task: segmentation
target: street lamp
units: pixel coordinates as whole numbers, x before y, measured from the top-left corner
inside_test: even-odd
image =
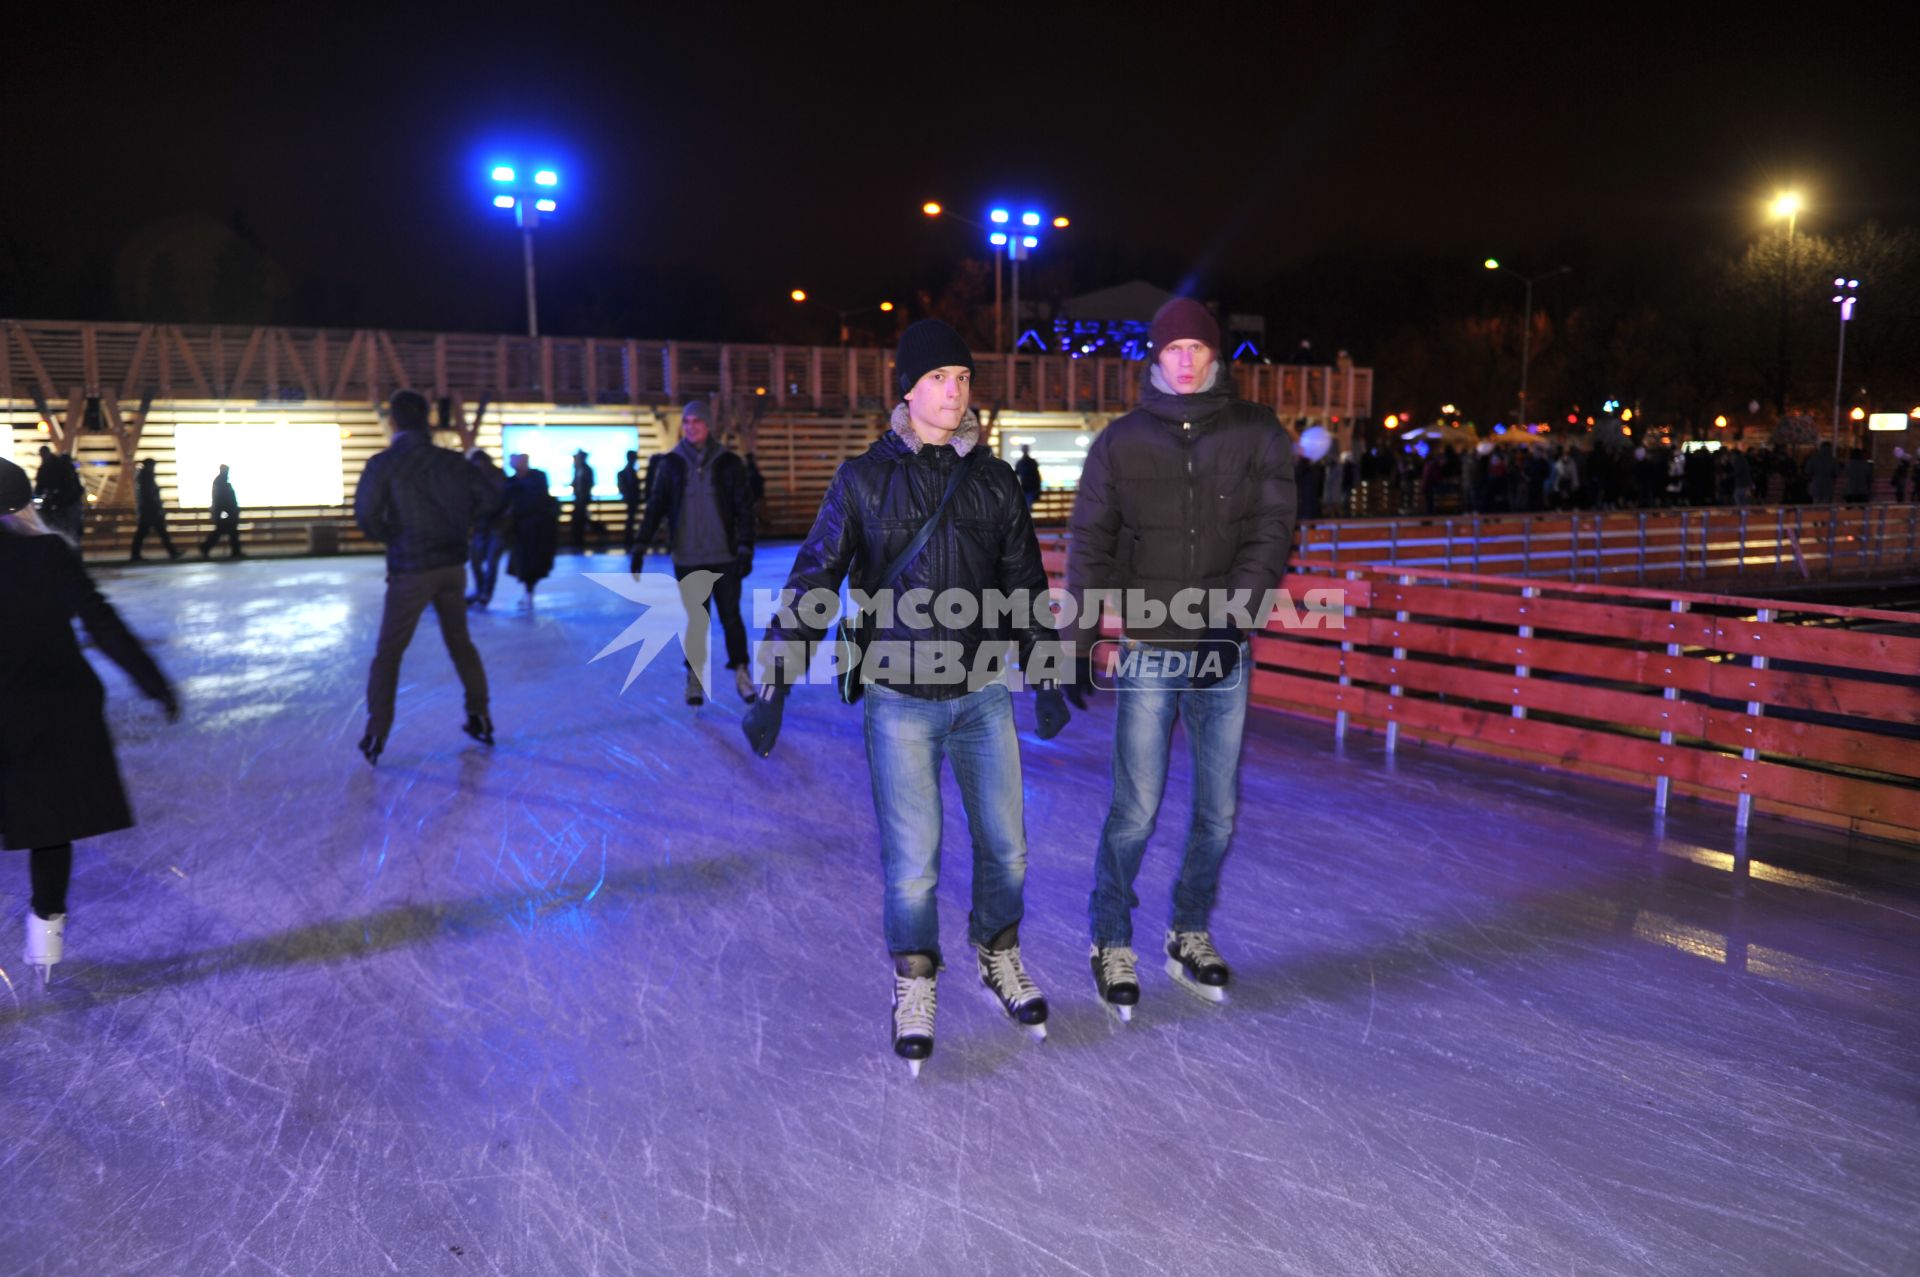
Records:
[[[1830,300],[1839,307],[1839,329],[1835,392],[1832,425],[1833,447],[1837,455],[1840,447],[1839,438],[1844,370],[1845,336],[1857,300],[1859,280],[1838,276],[1833,281],[1836,291]]]
[[[1787,239],[1782,258],[1778,295],[1778,348],[1776,374],[1776,416],[1783,416],[1787,391],[1789,350],[1787,300],[1797,216],[1803,205],[1799,192],[1789,191],[1778,194],[1769,208],[1774,219],[1787,219]]]
[[[1571,266],[1562,266],[1536,276],[1528,277],[1503,265],[1495,258],[1489,257],[1482,263],[1486,270],[1496,272],[1503,270],[1521,280],[1525,286],[1525,316],[1523,322],[1523,341],[1519,404],[1520,423],[1523,429],[1528,425],[1528,393],[1530,358],[1532,291],[1535,283],[1562,274],[1571,272]]]
[[[985,232],[990,246],[995,250],[995,342],[1001,344],[1003,331],[1001,249],[1012,266],[1012,309],[1013,327],[1017,330],[1019,321],[1019,266],[1038,245],[1041,227],[1049,223],[1054,229],[1068,229],[1071,220],[1064,216],[1046,217],[1038,211],[1025,210],[1016,217],[1007,207],[993,207],[988,214],[988,224],[983,224],[951,212],[937,202],[929,201],[923,205],[922,212],[931,217],[945,216]],[[1012,340],[1005,343],[1002,348],[1010,349],[1017,341],[1017,332]]]
[[[788,294],[794,303],[801,304],[811,302],[835,313],[838,319],[840,345],[845,346],[850,344],[849,317],[872,311],[890,313],[895,310],[895,304],[889,300],[862,307],[846,309],[835,308],[811,296],[806,290],[795,288]]]
[[[537,304],[533,231],[539,226],[541,217],[556,212],[557,204],[553,194],[560,182],[555,169],[542,167],[532,171],[528,182],[523,183],[517,170],[509,164],[496,164],[489,173],[496,191],[491,201],[496,208],[514,210],[517,225],[522,231],[524,268],[529,336],[538,337]]]

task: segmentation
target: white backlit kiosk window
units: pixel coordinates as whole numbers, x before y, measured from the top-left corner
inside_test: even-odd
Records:
[[[205,508],[210,502],[212,485],[222,463],[231,467],[230,478],[242,510],[275,506],[336,506],[345,503],[340,426],[330,423],[269,423],[257,422],[179,422],[174,427],[174,442],[179,500],[183,508]]]

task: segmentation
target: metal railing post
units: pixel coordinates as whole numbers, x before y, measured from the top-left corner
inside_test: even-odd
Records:
[[[1390,685],[1389,693],[1390,697],[1386,743],[1387,753],[1391,756],[1396,752],[1399,729],[1397,718],[1397,702],[1404,693],[1403,685],[1397,682]],[[1397,678],[1399,663],[1407,659],[1407,648],[1397,645],[1394,649],[1395,674]],[[1402,624],[1409,623],[1409,611],[1402,609],[1396,612],[1396,621]],[[1413,576],[1402,574],[1397,581],[1403,587],[1410,587],[1414,580]]]
[[[1343,640],[1340,646],[1342,654],[1341,671],[1338,678],[1338,684],[1343,689],[1351,689],[1352,683],[1346,660],[1353,651],[1353,642],[1349,638]],[[1336,714],[1336,740],[1344,743],[1350,718],[1343,696],[1342,707]],[[1343,607],[1343,617],[1350,622],[1356,614],[1356,608],[1348,601]],[[1344,575],[1349,582],[1360,580],[1362,575],[1358,570],[1349,569]],[[1350,624],[1347,632],[1352,633]]]
[[[1753,794],[1748,790],[1743,790],[1738,796],[1736,812],[1736,830],[1745,833],[1749,826],[1753,805]],[[1757,761],[1756,728],[1750,725],[1746,730],[1750,742],[1741,755],[1743,761],[1750,764]],[[1750,718],[1757,719],[1764,714],[1764,704],[1757,699],[1747,702],[1746,711]],[[1754,671],[1762,671],[1768,668],[1768,657],[1756,653],[1750,660]],[[1756,612],[1756,621],[1762,625],[1770,623],[1773,617],[1773,609],[1763,608]],[[1750,781],[1752,772],[1742,772],[1742,781]],[[1751,689],[1757,697],[1759,688],[1750,684]]]
[[[1513,690],[1515,703],[1511,708],[1511,716],[1516,719],[1524,719],[1528,716],[1526,707],[1519,703],[1520,695],[1520,687],[1516,685]],[[1522,640],[1530,640],[1534,635],[1534,627],[1530,622],[1519,625],[1517,637]],[[1530,665],[1518,664],[1513,668],[1516,680],[1530,679]],[[1522,589],[1522,599],[1530,601],[1539,597],[1540,590],[1532,585]],[[1531,609],[1523,604],[1521,611],[1523,616],[1531,616]]]
[[[1655,812],[1663,817],[1666,812],[1671,789],[1671,763],[1656,780]],[[1669,702],[1677,702],[1679,698],[1678,688],[1672,685],[1671,669],[1669,669],[1668,685],[1663,689],[1663,699]],[[1681,599],[1673,599],[1670,604],[1670,612],[1677,615],[1690,611],[1688,601]],[[1682,645],[1676,641],[1667,643],[1666,652],[1670,661],[1679,659],[1682,654]],[[1661,746],[1671,749],[1674,743],[1674,735],[1670,726],[1660,733]],[[1670,620],[1670,633],[1676,626]]]

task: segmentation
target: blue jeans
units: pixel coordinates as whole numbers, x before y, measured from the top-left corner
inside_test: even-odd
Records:
[[[1204,690],[1193,689],[1187,675],[1121,673],[1115,680],[1117,713],[1112,769],[1112,797],[1097,853],[1089,911],[1092,941],[1106,947],[1132,944],[1131,910],[1140,903],[1132,888],[1155,825],[1169,769],[1172,730],[1176,719],[1184,721],[1192,757],[1192,817],[1173,897],[1169,925],[1175,930],[1205,930],[1217,896],[1221,867],[1232,835],[1237,801],[1237,775],[1248,702],[1250,669],[1244,649],[1239,670],[1231,683]]]
[[[869,685],[863,699],[865,734],[885,877],[884,930],[890,954],[924,953],[939,960],[940,946],[935,895],[939,873],[942,827],[940,772],[943,757],[951,760],[968,820],[973,849],[972,902],[967,932],[972,943],[983,944],[1022,918],[1026,853],[1021,772],[1010,690],[999,682],[953,700],[925,701],[878,684]]]

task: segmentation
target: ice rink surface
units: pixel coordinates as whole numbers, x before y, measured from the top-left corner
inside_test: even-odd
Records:
[[[917,1082],[889,1052],[876,837],[857,714],[820,687],[797,694],[771,761],[748,755],[733,693],[689,711],[676,651],[620,694],[627,656],[589,663],[635,609],[579,574],[619,560],[565,557],[531,617],[500,606],[473,625],[494,685],[497,748],[461,736],[459,690],[430,613],[408,654],[394,739],[376,771],[353,751],[383,584],[377,559],[255,561],[97,571],[103,586],[183,690],[187,717],[170,728],[115,669],[102,670],[139,828],[81,845],[65,963],[43,993],[19,965],[25,857],[1,860],[0,1271],[9,1274],[1045,1274],[1878,1275],[1920,1273],[1920,872],[1826,834],[1762,820],[1737,849],[1729,811],[1680,801],[1657,827],[1647,793],[1407,745],[1390,760],[1378,740],[1256,710],[1248,732],[1240,825],[1214,930],[1236,973],[1232,1005],[1215,1009],[1175,989],[1143,951],[1143,1004],[1130,1027],[1111,1022],[1091,992],[1084,919],[1090,857],[1105,807],[1112,695],[1044,744],[1020,704],[1031,864],[1024,952],[1054,1007],[1049,1040],[1035,1045],[984,1003],[965,959],[966,834],[949,781],[938,1050]],[[1187,812],[1182,752],[1140,887],[1139,944],[1158,936]],[[754,585],[777,586],[791,547],[763,549]]]

